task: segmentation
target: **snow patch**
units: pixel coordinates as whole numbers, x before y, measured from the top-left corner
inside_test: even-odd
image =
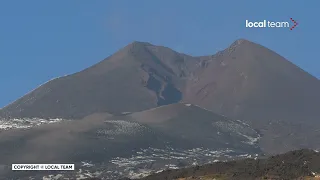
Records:
[[[246,143],[252,145],[256,144],[259,140],[261,138],[259,134],[258,137],[255,138],[255,137],[248,136],[244,134],[239,133],[239,135],[240,135],[248,139],[248,141],[244,143]]]
[[[51,119],[33,118],[24,118],[18,119],[20,118],[15,118],[13,119],[0,119],[0,130],[19,129],[26,129],[45,124],[57,123],[62,121],[66,121],[64,119],[54,118],[56,119]]]
[[[94,166],[91,162],[83,161],[81,162],[83,167],[93,167]]]

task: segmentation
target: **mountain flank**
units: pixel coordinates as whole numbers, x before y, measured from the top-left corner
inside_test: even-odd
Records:
[[[67,172],[59,172],[67,178],[75,179],[80,168],[85,172],[101,172],[100,177],[107,177],[113,179],[134,174],[138,174],[141,169],[145,169],[151,172],[159,171],[169,164],[173,166],[185,167],[193,163],[204,164],[217,159],[222,160],[233,158],[240,158],[244,155],[253,154],[263,154],[257,144],[259,135],[255,130],[239,121],[235,121],[193,105],[178,103],[159,107],[136,113],[121,115],[113,115],[106,113],[96,113],[79,120],[71,120],[37,126],[27,129],[13,129],[0,132],[0,167],[6,167],[0,170],[0,179],[39,179],[48,174],[48,170],[40,172],[34,171],[16,172],[11,170],[11,163],[74,163],[77,171]],[[88,167],[83,166],[84,162],[92,164]]]
[[[244,40],[238,40],[225,50],[218,55],[220,56],[201,62],[205,64],[196,81],[190,82],[187,89],[185,100],[235,119],[244,119],[255,124],[259,124],[275,120],[288,120],[301,122],[301,119],[306,119],[317,121],[319,116],[320,90],[319,80],[312,76],[274,52],[258,44]]]
[[[177,102],[182,99],[182,91],[184,84],[181,78],[189,73],[189,69],[195,61],[189,56],[179,54],[166,48],[162,47],[153,46],[147,43],[137,42],[133,42],[106,59],[97,64],[82,71],[71,75],[55,79],[45,84],[11,104],[0,110],[0,116],[4,118],[18,118],[29,117],[78,119],[94,113],[107,112],[117,114],[124,112],[134,112]]]
[[[319,148],[320,144],[318,140],[320,136],[320,81],[273,51],[256,43],[242,39],[238,39],[224,50],[213,55],[196,57],[176,52],[168,48],[143,42],[133,42],[102,61],[80,72],[52,80],[0,110],[0,118],[7,122],[14,118],[56,118],[78,120],[96,113],[108,113],[114,115],[119,115],[129,112],[133,113],[180,102],[193,104],[228,118],[245,122],[258,132],[262,137],[259,141],[262,150],[269,153],[278,153],[300,148]]]

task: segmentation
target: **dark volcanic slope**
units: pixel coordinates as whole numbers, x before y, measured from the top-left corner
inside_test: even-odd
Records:
[[[11,104],[0,110],[0,117],[9,118],[19,117],[64,118],[81,118],[93,113],[102,112],[117,113],[143,110],[158,106],[177,102],[181,100],[182,96],[181,90],[184,85],[180,80],[188,74],[195,61],[191,61],[191,57],[177,53],[167,48],[163,47],[154,46],[148,43],[134,42],[103,61],[87,69],[75,74],[55,79],[45,84]]]
[[[224,117],[220,116],[196,106],[185,104],[173,104],[153,109],[136,113],[126,115],[114,116],[104,113],[97,113],[76,121],[65,121],[53,124],[44,125],[27,129],[17,129],[0,132],[0,167],[9,165],[13,163],[76,163],[78,172],[82,161],[90,161],[97,168],[102,168],[104,171],[103,175],[110,178],[110,172],[114,173],[118,172],[115,177],[120,177],[144,169],[151,171],[157,171],[165,168],[165,165],[170,164],[177,166],[182,163],[186,165],[190,165],[194,162],[203,163],[228,157],[222,157],[224,152],[228,153],[229,157],[235,158],[239,155],[248,154],[261,154],[260,148],[256,145],[259,134],[249,126],[239,121],[234,121]],[[12,173],[12,171],[2,171],[0,168],[0,178],[9,176],[16,180],[18,176],[23,177],[39,174],[39,172],[32,172],[25,174]]]
[[[150,140],[157,144],[163,141],[154,141],[155,135],[174,146],[179,147],[193,148],[198,147],[236,147],[251,148],[256,143],[251,140],[260,137],[254,130],[241,122],[231,120],[200,108],[196,106],[180,104],[173,104],[153,109],[132,114],[120,116],[114,116],[104,113],[97,113],[76,121],[64,121],[57,123],[44,125],[27,129],[16,129],[0,132],[0,154],[6,154],[6,156],[0,156],[0,161],[10,163],[18,161],[21,162],[36,162],[40,160],[46,162],[58,160],[62,160],[66,161],[70,160],[74,161],[78,157],[85,158],[79,155],[82,149],[93,150],[97,152],[104,151],[112,157],[111,149],[116,149],[115,153],[120,153],[119,149],[111,148],[119,141],[123,143],[130,155],[130,145],[139,133],[143,133],[148,134],[151,130],[153,135],[139,136],[137,140],[143,142],[142,144],[147,147],[152,144]],[[103,136],[101,134],[109,135],[113,138]],[[108,147],[109,149],[105,150],[101,147]],[[140,144],[135,144],[138,149]],[[100,156],[98,159],[103,160]]]
[[[144,126],[134,122],[120,120],[106,113],[97,113],[76,121],[65,121],[57,123],[44,125],[27,129],[17,129],[0,132],[0,167],[5,167],[9,166],[9,168],[0,169],[0,179],[18,179],[18,177],[24,179],[30,179],[26,177],[38,175],[35,179],[39,179],[43,176],[54,172],[14,172],[9,169],[12,163],[75,163],[77,172],[81,167],[81,162],[90,162],[98,168],[104,163],[113,171],[120,171],[120,169],[113,169],[111,160],[117,157],[127,158],[132,156],[136,150],[151,147],[157,148],[165,146],[165,142],[157,139],[156,133]],[[166,139],[164,134],[161,138]]]
[[[134,113],[128,116],[130,119],[145,125],[172,138],[178,140],[171,146],[176,146],[188,148],[200,147],[209,148],[231,148],[245,151],[242,152],[250,152],[257,142],[260,136],[256,131],[246,124],[240,121],[235,121],[219,115],[215,114],[212,112],[190,104],[185,104],[179,103],[160,107],[140,112]]]
[[[276,179],[288,180],[301,179],[305,179],[317,176],[320,177],[320,153],[310,150],[304,150],[292,151],[281,155],[273,156],[267,159],[249,159],[227,162],[220,162],[203,166],[177,170],[169,170],[143,178],[143,180],[198,180],[200,179],[207,180],[211,179],[222,180],[228,179],[241,180]]]

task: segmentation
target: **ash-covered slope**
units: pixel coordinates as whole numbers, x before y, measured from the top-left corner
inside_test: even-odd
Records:
[[[11,118],[32,117],[43,118],[61,118],[68,119],[81,118],[94,113],[104,112],[115,113],[140,111],[161,105],[173,103],[180,101],[182,97],[181,90],[185,84],[180,79],[189,74],[194,63],[193,58],[189,56],[177,53],[167,48],[153,45],[141,42],[133,42],[106,59],[95,65],[80,72],[70,75],[52,80],[0,110],[0,117],[8,119]]]
[[[234,121],[193,105],[179,103],[131,114],[115,116],[104,113],[91,115],[76,121],[63,121],[52,124],[48,124],[27,129],[16,129],[0,132],[0,166],[7,166],[13,163],[76,163],[76,171],[70,174],[64,172],[65,177],[75,177],[79,169],[85,169],[91,172],[100,171],[99,177],[106,177],[113,179],[125,176],[133,177],[138,174],[155,172],[169,167],[174,168],[191,166],[193,164],[203,164],[219,160],[238,158],[262,153],[257,145],[259,134],[249,126],[239,121]],[[37,179],[43,176],[49,175],[48,172],[30,172],[14,173],[10,170],[0,170],[0,177],[9,177],[15,179],[19,177],[33,177]],[[91,167],[81,167],[82,162],[90,162]]]
[[[225,117],[216,114],[212,112],[191,104],[178,103],[164,106],[144,111],[131,114],[126,116],[135,121],[148,126],[157,131],[179,140],[175,142],[172,146],[185,146],[186,148],[199,147],[204,147],[208,148],[213,147],[219,147],[239,149],[245,149],[247,148],[252,149],[252,145],[255,145],[258,141],[260,137],[259,133],[248,125],[240,121],[235,121]]]
[[[197,79],[189,83],[184,101],[188,101],[232,118],[240,119],[244,119],[251,122],[256,125],[263,125],[273,120],[288,120],[292,122],[315,122],[319,120],[320,114],[320,84],[319,80],[288,61],[276,53],[258,44],[244,40],[236,40],[230,47],[214,56],[208,60],[202,61],[203,66],[198,72]]]
[[[236,180],[246,180],[269,179],[295,180],[308,179],[313,179],[315,180],[320,178],[320,153],[312,150],[302,149],[303,150],[292,151],[279,155],[273,156],[267,159],[249,159],[226,162],[219,162],[211,164],[184,169],[166,171],[143,178],[143,180],[162,180],[166,179],[175,180],[197,180],[202,179],[207,180],[212,179],[221,180],[225,179]]]
[[[231,118],[244,120],[249,124],[260,131],[263,137],[260,144],[261,148],[265,151],[271,153],[280,153],[299,148],[320,148],[320,142],[317,140],[320,136],[320,81],[274,52],[258,44],[244,40],[236,40],[230,47],[206,60],[201,61],[202,65],[196,72],[196,79],[189,81],[183,100],[200,106]]]

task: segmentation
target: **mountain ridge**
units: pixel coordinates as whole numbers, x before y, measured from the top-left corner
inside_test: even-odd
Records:
[[[206,66],[215,59],[220,57],[229,55],[238,49],[244,46],[248,45],[265,49],[270,50],[256,43],[243,39],[238,39],[232,43],[229,47],[224,50],[213,55],[207,56],[192,56],[179,53],[168,48],[163,46],[157,46],[146,42],[134,41],[107,58],[92,66],[81,71],[65,76],[59,77],[52,80],[55,80],[72,76],[79,76],[82,78],[86,77],[80,75],[87,73],[86,76],[91,75],[98,75],[105,71],[111,71],[117,68],[122,65],[128,64],[128,59],[139,61],[148,62],[141,65],[142,68],[148,68],[144,71],[150,71],[146,73],[153,73],[155,72],[153,67],[157,66],[157,71],[161,71],[162,79],[169,78],[177,84],[179,84],[177,88],[182,92],[185,88],[187,82],[178,81],[176,76],[182,78],[193,79],[197,71],[204,72],[197,66]],[[167,61],[165,57],[161,59],[161,51],[163,55],[164,54],[171,54]],[[13,104],[20,99],[19,99],[7,105],[0,110],[0,113],[9,106]],[[135,58],[130,58],[131,56],[135,56],[140,53],[145,55]],[[178,63],[178,69],[172,70],[176,67],[176,64],[172,65],[171,62]],[[308,74],[308,73],[299,68],[297,68],[305,73],[301,74]],[[285,61],[292,65],[293,65],[290,61]],[[180,64],[185,64],[182,68]],[[318,79],[316,77],[310,76],[310,77]],[[116,61],[124,61],[121,63]],[[42,86],[47,83],[40,85]],[[52,81],[46,82],[50,83]],[[30,92],[31,93],[37,89]]]

